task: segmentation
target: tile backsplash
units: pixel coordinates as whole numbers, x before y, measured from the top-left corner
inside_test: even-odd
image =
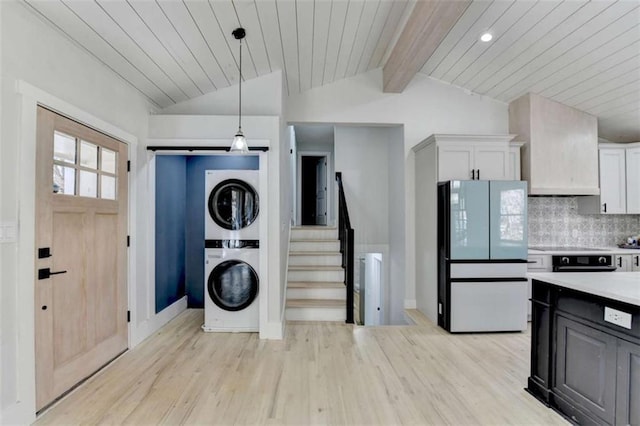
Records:
[[[577,197],[528,197],[528,216],[529,246],[574,246],[597,247],[613,246],[624,241],[628,236],[640,234],[640,215],[580,215],[577,211]]]

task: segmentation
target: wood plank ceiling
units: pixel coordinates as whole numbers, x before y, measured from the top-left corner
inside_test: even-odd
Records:
[[[170,105],[238,83],[238,43],[230,34],[240,24],[248,30],[243,58],[243,78],[249,79],[283,69],[288,94],[295,94],[370,70],[384,65],[416,4],[416,0],[25,0],[26,4],[160,107]],[[419,72],[479,94],[507,102],[531,91],[599,116],[600,136],[613,141],[640,140],[640,1],[634,0],[516,0],[474,0],[468,7],[425,63]],[[478,37],[487,30],[495,36],[490,43],[480,42]]]

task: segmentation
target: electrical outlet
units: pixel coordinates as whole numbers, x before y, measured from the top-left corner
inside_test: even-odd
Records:
[[[605,306],[604,315],[604,320],[613,324],[629,329],[631,329],[632,314],[628,313],[611,308]]]

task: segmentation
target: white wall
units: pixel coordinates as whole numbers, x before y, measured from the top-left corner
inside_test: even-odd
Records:
[[[343,126],[335,126],[335,147],[336,171],[342,173],[344,188],[350,216],[351,224],[354,229],[355,253],[356,258],[367,252],[378,252],[383,254],[383,324],[404,324],[404,296],[405,292],[404,277],[405,254],[404,245],[405,236],[404,197],[404,186],[403,173],[393,173],[399,169],[404,170],[404,153],[402,139],[402,131],[401,127]]]
[[[87,53],[77,47],[38,17],[25,4],[3,0],[0,4],[1,109],[3,114],[0,123],[0,222],[19,222],[18,242],[0,244],[1,293],[0,310],[0,351],[2,378],[0,393],[0,423],[31,423],[35,418],[34,351],[33,343],[34,311],[34,261],[35,124],[36,102],[46,98],[52,103],[63,104],[86,121],[89,117],[114,131],[120,130],[141,141],[146,135],[148,113],[153,107],[146,98]],[[28,93],[18,91],[17,81],[27,82],[19,87],[34,87],[39,89]],[[132,156],[135,164],[135,146],[130,145]],[[138,251],[134,234],[132,251]],[[132,198],[131,208],[134,212],[137,204]]]
[[[405,230],[405,266],[406,280],[405,303],[409,308],[415,306],[415,254],[414,155],[410,148],[433,133],[479,134],[508,134],[508,106],[504,103],[470,93],[462,89],[437,81],[418,73],[402,94],[382,93],[382,69],[377,69],[361,75],[291,96],[286,106],[286,118],[288,122],[305,123],[365,123],[374,125],[389,124],[400,124],[404,126],[404,200]]]

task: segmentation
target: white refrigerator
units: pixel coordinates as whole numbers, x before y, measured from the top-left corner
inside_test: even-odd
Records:
[[[527,202],[527,185],[525,181],[475,181],[447,181],[438,184],[438,325],[451,332],[523,331],[527,326]]]

